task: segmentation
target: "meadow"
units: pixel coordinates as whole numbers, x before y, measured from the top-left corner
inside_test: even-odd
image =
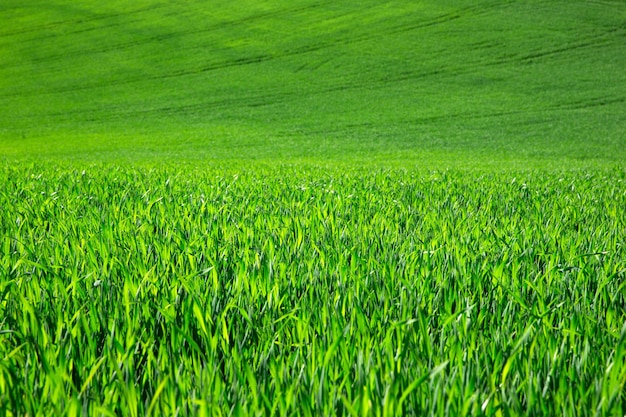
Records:
[[[197,0],[169,6],[152,0],[137,0],[131,6],[119,0],[96,6],[87,1],[50,0],[4,0],[0,6],[0,109],[0,152],[10,157],[39,157],[138,161],[145,158],[157,164],[172,160],[273,160],[278,163],[327,160],[410,164],[425,167],[482,166],[502,163],[512,167],[592,167],[626,160],[623,130],[626,76],[624,46],[626,11],[622,1],[484,1],[462,4],[457,1],[343,1],[215,0],[209,5]]]
[[[4,0],[0,6],[0,252],[0,416],[42,415],[437,415],[533,415],[622,416],[626,414],[626,76],[626,9],[622,1],[482,1],[464,4],[454,1],[259,1],[113,2]]]

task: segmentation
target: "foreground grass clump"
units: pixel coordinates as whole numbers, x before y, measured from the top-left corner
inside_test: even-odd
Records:
[[[621,171],[550,173],[484,173],[338,170],[298,167],[199,170],[93,167],[84,171],[26,164],[4,165],[0,174],[0,406],[9,415],[92,415],[315,414],[390,415],[411,412],[436,415],[596,414],[622,416],[626,407],[626,327],[625,172]]]

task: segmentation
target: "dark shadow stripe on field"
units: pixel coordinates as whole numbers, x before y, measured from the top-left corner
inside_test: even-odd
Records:
[[[12,31],[0,32],[0,37],[7,37],[19,35],[27,33],[31,33],[67,25],[75,25],[89,22],[93,22],[117,18],[124,16],[139,14],[156,10],[165,7],[163,4],[158,4],[146,7],[126,12],[105,14],[88,17],[83,17],[57,21]]]

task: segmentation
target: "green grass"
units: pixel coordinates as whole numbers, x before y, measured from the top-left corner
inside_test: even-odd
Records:
[[[622,1],[415,1],[315,2],[311,1],[113,2],[3,0],[0,6],[0,244],[0,416],[79,415],[473,415],[496,416],[535,415],[624,416],[626,409],[626,74],[626,8]]]
[[[85,171],[35,166],[2,169],[2,217],[0,311],[1,339],[0,396],[11,415],[83,412],[116,415],[229,413],[294,414],[398,414],[401,410],[436,415],[502,415],[533,414],[622,415],[625,407],[626,300],[625,193],[626,172],[536,175],[514,178],[505,175],[419,174],[406,171],[316,170],[289,168],[230,172],[214,168],[193,171],[92,167]]]
[[[91,414],[116,415],[229,413],[262,414],[377,414],[392,415],[401,411],[440,415],[503,415],[532,414],[621,415],[626,405],[625,248],[626,171],[512,177],[508,173],[479,176],[445,173],[419,174],[404,171],[314,170],[291,168],[228,172],[212,169],[189,171],[113,169],[96,166],[82,171],[44,166],[3,168],[0,225],[4,233],[0,257],[1,397],[10,415],[70,414],[76,410]]]
[[[160,161],[164,159],[268,159],[284,162],[322,159],[393,162],[438,168],[494,161],[503,166],[547,165],[582,166],[622,163],[626,157],[624,127],[626,11],[622,1],[484,1],[462,4],[456,1],[367,1],[363,2],[263,1],[160,3],[152,1],[94,3],[83,1],[4,1],[0,7],[0,61],[0,154],[19,157],[30,155],[68,158]]]

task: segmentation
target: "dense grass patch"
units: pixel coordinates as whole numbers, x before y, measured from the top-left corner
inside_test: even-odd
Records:
[[[294,167],[242,169],[153,169],[92,166],[84,170],[41,165],[4,166],[0,174],[0,231],[0,399],[10,415],[66,414],[228,414],[235,412],[270,414],[391,414],[410,411],[438,415],[594,414],[622,416],[626,406],[625,247],[626,192],[624,171],[493,173],[336,169]]]

